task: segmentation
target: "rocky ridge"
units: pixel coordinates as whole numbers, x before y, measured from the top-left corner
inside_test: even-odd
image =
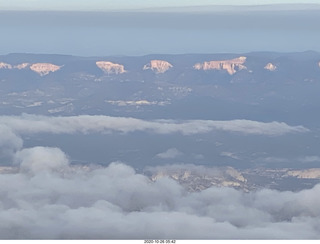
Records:
[[[108,61],[97,61],[96,63],[97,67],[98,67],[103,71],[108,74],[122,74],[126,72],[126,71],[123,65],[115,63]]]
[[[206,61],[193,64],[188,64],[188,66],[183,67],[184,70],[193,67],[194,70],[205,71],[214,70],[227,72],[229,75],[233,75],[241,70],[247,70],[250,68],[249,73],[255,72],[255,69],[251,70],[250,65],[247,67],[245,64],[248,57],[242,56],[235,58],[231,59]],[[51,72],[55,72],[62,68],[65,65],[58,65],[48,62],[29,63],[27,62],[21,63],[16,65],[4,62],[0,62],[0,70],[12,70],[19,69],[17,70],[29,69],[37,73],[41,76],[47,75]],[[94,61],[96,66],[108,75],[113,74],[117,75],[122,74],[128,72],[123,64],[109,61],[104,61]],[[141,70],[150,70],[157,74],[161,74],[166,72],[174,67],[171,63],[165,60],[153,59],[143,66]],[[260,67],[266,70],[275,71],[279,68],[274,63],[270,62],[262,65]],[[316,62],[316,65],[320,67],[320,62]],[[70,64],[64,64],[68,66]]]
[[[190,192],[201,191],[211,187],[228,187],[242,190],[246,192],[263,188],[276,189],[280,190],[285,189],[282,187],[288,187],[288,183],[294,188],[299,186],[299,189],[303,189],[312,187],[320,182],[320,168],[300,169],[302,170],[285,168],[276,169],[260,168],[255,168],[243,170],[232,168],[234,167],[219,167],[213,168],[200,166],[180,165],[174,165],[170,166],[162,166],[149,169],[149,173],[151,181],[156,181],[162,178],[169,178],[175,180]]]
[[[200,166],[190,168],[178,167],[172,167],[157,169],[154,171],[150,178],[153,181],[166,177],[170,178],[178,182],[183,186],[189,191],[200,191],[208,188],[213,186],[220,187],[232,187],[238,189],[248,190],[246,183],[247,181],[243,175],[237,170],[231,167],[222,168],[204,169]]]
[[[296,170],[291,170],[287,172],[287,175],[290,176],[296,177],[302,179],[320,179],[320,168],[311,168],[313,169]]]
[[[30,67],[31,70],[37,73],[41,76],[47,75],[51,72],[55,72],[59,70],[62,67],[49,63],[34,63],[36,64],[32,64]]]
[[[24,69],[30,66],[30,64],[28,63],[24,63],[20,64],[13,67],[20,70],[23,69]]]
[[[198,63],[193,66],[195,70],[225,70],[231,75],[235,74],[236,72],[240,70],[247,69],[247,67],[243,64],[245,63],[247,58],[243,56],[229,60],[213,61],[207,61],[202,63]]]
[[[43,76],[47,75],[51,72],[55,72],[61,68],[61,66],[56,65],[49,63],[36,63],[32,64],[28,63],[22,63],[17,65],[13,65],[2,62],[0,64],[0,69],[10,69],[8,70],[16,69],[20,70],[28,68],[33,71],[37,73],[41,76]]]
[[[269,63],[263,68],[270,71],[275,71],[277,68],[277,66],[271,63]]]
[[[0,62],[0,69],[12,69],[12,65],[11,64],[3,63],[5,62]]]
[[[173,65],[166,61],[162,60],[151,60],[148,64],[144,65],[143,70],[147,70],[150,69],[156,73],[164,73],[169,70],[169,69],[173,67]]]

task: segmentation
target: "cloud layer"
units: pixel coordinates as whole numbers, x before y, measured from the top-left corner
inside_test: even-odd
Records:
[[[12,131],[10,127],[7,126],[0,123],[0,160],[6,160],[8,157],[11,158],[15,151],[21,148],[23,144],[23,140]]]
[[[158,154],[157,153],[156,157],[164,159],[173,159],[178,157],[184,154],[177,149],[175,148],[171,148],[166,151]]]
[[[189,192],[176,182],[167,178],[158,179],[154,182],[144,175],[138,173],[130,166],[120,163],[112,163],[107,167],[94,165],[70,166],[68,156],[58,148],[43,147],[23,148],[22,136],[38,133],[71,134],[80,133],[109,133],[114,132],[127,133],[138,131],[161,134],[178,133],[185,135],[210,132],[216,130],[255,135],[278,136],[288,133],[301,133],[309,130],[301,126],[292,126],[277,122],[265,123],[245,120],[223,121],[207,121],[203,120],[181,121],[164,120],[150,121],[128,118],[119,118],[104,116],[51,117],[30,115],[20,116],[0,116],[0,157],[12,161],[12,170],[0,171],[0,239],[161,239],[165,238],[180,239],[318,239],[320,222],[320,185],[311,189],[295,193],[269,190],[247,193],[228,188],[211,188],[198,192]],[[181,153],[176,149],[172,148],[159,156],[176,157]],[[203,167],[204,172],[214,170]]]
[[[101,116],[95,115],[96,116],[85,115],[65,117],[51,117],[25,114],[21,116],[0,116],[0,124],[9,127],[15,132],[19,134],[50,133],[60,134],[87,133],[98,132],[105,133],[114,131],[118,132],[127,133],[135,131],[143,131],[161,134],[180,133],[184,135],[189,135],[201,133],[207,133],[216,130],[238,133],[258,135],[277,136],[289,133],[299,133],[308,132],[309,130],[302,126],[291,126],[281,122],[271,122],[267,123],[248,120],[215,121],[209,120],[189,120],[185,121],[163,120],[157,120],[151,121],[132,118],[120,117]]]
[[[263,190],[255,192],[247,193],[228,188],[211,188],[198,192],[188,192],[176,182],[166,177],[153,182],[147,177],[134,171],[131,167],[121,163],[112,163],[107,167],[87,166],[81,167],[69,166],[66,156],[59,149],[38,147],[23,150],[16,154],[19,172],[15,173],[0,174],[0,235],[2,239],[158,239],[163,238],[182,239],[320,239],[319,229],[320,220],[320,184],[311,189],[298,192],[281,192],[273,190]]]

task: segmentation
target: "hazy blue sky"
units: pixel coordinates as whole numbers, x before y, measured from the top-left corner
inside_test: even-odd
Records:
[[[205,5],[251,5],[268,4],[291,3],[314,3],[319,4],[319,0],[249,0],[174,0],[176,1],[168,0],[99,0],[28,0],[0,0],[0,10],[17,10],[15,9],[23,10],[102,10],[125,9],[130,9],[160,7],[186,6]]]
[[[20,52],[25,53],[45,53],[68,54],[87,56],[116,55],[131,55],[189,53],[211,53],[234,52],[241,53],[255,51],[270,51],[287,52],[313,50],[320,51],[320,31],[319,27],[320,19],[320,8],[312,6],[305,8],[301,5],[293,7],[294,11],[288,11],[287,7],[276,6],[221,8],[211,7],[197,8],[202,10],[198,12],[186,11],[167,11],[159,12],[140,11],[90,12],[55,12],[5,11],[0,14],[0,23],[1,37],[0,54],[4,54]],[[128,8],[144,8],[199,5],[218,4],[229,4],[288,3],[298,3],[302,1],[286,0],[218,0],[214,1],[204,0],[178,0],[174,1],[136,0],[67,0],[0,0],[0,9],[23,10],[110,10]],[[302,3],[318,3],[320,0],[307,0]]]

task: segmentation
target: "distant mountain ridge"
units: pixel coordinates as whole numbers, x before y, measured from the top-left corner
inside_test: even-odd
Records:
[[[290,4],[284,4],[278,3],[280,4],[274,4],[252,5],[216,5],[198,6],[176,7],[151,8],[143,9],[132,10],[130,11],[155,12],[224,12],[229,11],[227,12],[238,11],[293,11],[316,10],[320,10],[320,4],[310,4],[306,3]]]
[[[318,115],[307,111],[314,111],[320,103],[319,95],[320,85],[320,53],[311,51],[296,53],[257,52],[248,53],[188,54],[175,55],[157,54],[142,56],[81,57],[64,55],[40,54],[12,54],[0,56],[0,112],[4,114],[19,114],[23,112],[48,115],[105,114],[117,116],[126,116],[156,118],[164,118],[228,119],[249,118],[254,120],[273,121],[285,121],[299,124],[307,118]],[[308,122],[317,121],[311,118]]]
[[[130,56],[126,57],[80,57],[63,55],[29,54],[12,54],[0,56],[0,70],[24,69],[29,68],[35,72],[44,75],[60,70],[64,66],[84,67],[78,64],[86,63],[90,66],[95,63],[96,66],[109,74],[122,74],[126,72],[135,70],[137,72],[149,70],[155,71],[155,73],[164,73],[170,69],[181,69],[210,70],[215,70],[226,71],[231,75],[241,70],[248,70],[253,73],[254,69],[249,69],[244,65],[252,64],[252,60],[257,63],[256,68],[260,65],[260,69],[264,68],[270,71],[275,71],[278,67],[273,63],[279,63],[281,58],[287,58],[286,64],[296,62],[308,61],[309,65],[313,61],[315,66],[319,66],[320,62],[320,53],[309,51],[308,52],[283,54],[279,53],[257,53],[259,52],[244,54],[204,54],[158,55],[150,55],[134,57]],[[132,66],[134,59],[136,66]]]

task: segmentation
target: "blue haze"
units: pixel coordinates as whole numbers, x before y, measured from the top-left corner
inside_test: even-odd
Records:
[[[180,53],[213,53],[234,52],[239,53],[255,51],[270,51],[287,52],[311,50],[320,51],[320,33],[318,25],[320,21],[320,10],[292,11],[247,11],[242,9],[238,11],[226,12],[211,12],[201,13],[184,12],[180,13],[168,12],[151,13],[145,12],[111,12],[107,13],[99,12],[5,12],[0,13],[1,44],[0,54],[17,53],[51,53],[68,54],[84,56],[111,55],[143,55],[153,53],[175,54]]]

